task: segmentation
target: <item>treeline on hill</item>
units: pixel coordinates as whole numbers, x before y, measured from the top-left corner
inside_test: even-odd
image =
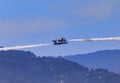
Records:
[[[65,59],[58,57],[59,58],[45,57],[36,57],[33,53],[29,52],[19,51],[0,51],[0,83],[120,83],[120,78],[119,74],[116,74],[107,70],[103,69],[97,69],[95,70],[87,68],[77,64],[77,63],[65,60]]]

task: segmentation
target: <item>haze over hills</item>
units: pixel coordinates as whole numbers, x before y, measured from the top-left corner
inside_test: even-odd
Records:
[[[66,56],[65,59],[76,62],[87,67],[96,69],[97,68],[102,68],[107,69],[114,72],[120,73],[120,65],[119,67],[120,63],[120,50],[104,50],[95,52],[91,53],[85,54],[81,54]]]
[[[120,83],[120,78],[119,74],[116,74],[107,70],[103,69],[90,70],[89,68],[85,67],[82,66],[74,62],[66,60],[62,58],[58,57],[59,58],[45,57],[37,57],[32,53],[31,52],[19,51],[15,50],[17,51],[0,51],[0,83]]]

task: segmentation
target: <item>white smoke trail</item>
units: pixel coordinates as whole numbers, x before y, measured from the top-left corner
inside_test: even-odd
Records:
[[[81,39],[72,39],[68,41],[75,42],[85,42],[98,41],[120,41],[120,37],[110,37],[108,38],[93,38]]]
[[[32,48],[39,47],[52,45],[50,43],[48,44],[38,44],[28,45],[16,46],[10,47],[6,47],[0,48],[0,52],[1,51],[14,50],[16,50],[28,48]]]
[[[107,38],[94,38],[80,39],[73,39],[67,41],[74,42],[85,42],[98,41],[120,41],[120,37],[109,37]],[[28,48],[34,48],[39,47],[53,45],[50,43],[46,44],[38,44],[28,45],[16,46],[10,47],[6,47],[0,48],[0,51],[12,50],[16,50]]]

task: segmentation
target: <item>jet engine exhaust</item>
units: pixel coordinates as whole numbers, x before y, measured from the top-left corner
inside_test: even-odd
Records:
[[[8,47],[0,48],[0,52],[1,51],[14,50],[24,49],[29,48],[33,48],[46,46],[53,45],[49,43],[47,44],[38,44],[26,45],[18,46]]]
[[[72,39],[68,41],[72,42],[86,42],[99,41],[120,41],[120,37],[111,37],[107,38],[93,38],[81,39]]]

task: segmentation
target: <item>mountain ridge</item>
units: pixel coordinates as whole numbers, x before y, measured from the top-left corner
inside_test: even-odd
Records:
[[[29,51],[22,51],[12,50],[10,51],[0,51],[0,83],[120,83],[120,75],[116,73],[112,72],[107,71],[109,70],[98,68],[100,69],[90,69],[87,67],[85,67],[76,63],[68,60],[63,59],[65,58],[59,57],[55,58],[51,57],[38,57],[31,52]]]
[[[120,66],[119,68],[120,60],[120,50],[116,49],[118,50],[114,49],[116,50],[105,50],[97,51],[92,53],[82,54],[73,55],[71,56],[72,55],[64,57],[65,59],[76,62],[87,67],[97,69],[95,68],[100,68],[107,69],[114,72],[120,73]]]

